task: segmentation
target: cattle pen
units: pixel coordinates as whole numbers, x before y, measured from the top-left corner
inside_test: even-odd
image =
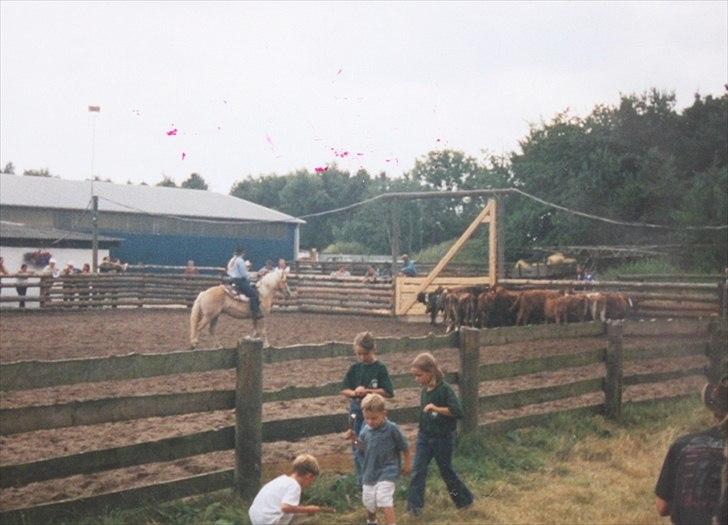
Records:
[[[0,364],[0,381],[4,402],[0,410],[2,442],[0,516],[4,523],[43,522],[116,508],[131,507],[232,487],[246,495],[255,490],[260,480],[261,465],[266,459],[266,447],[286,442],[285,458],[297,448],[325,450],[330,436],[346,429],[346,411],[336,408],[341,374],[351,360],[351,342],[296,345],[263,349],[259,341],[243,340],[237,347],[200,351],[183,351],[47,361],[29,360]],[[622,404],[694,395],[705,369],[712,370],[720,356],[725,354],[726,326],[715,320],[690,319],[512,327],[486,330],[462,329],[459,333],[416,337],[388,337],[376,339],[380,354],[390,367],[397,393],[390,417],[411,433],[418,414],[419,390],[407,370],[412,358],[420,351],[432,351],[445,366],[448,377],[459,389],[466,415],[460,431],[498,432],[537,424],[558,413],[602,414],[618,419]],[[151,483],[154,477],[141,476],[111,491],[103,482],[105,474],[124,478],[147,466],[175,464],[188,458],[227,453],[193,474]],[[93,436],[95,428],[151,422],[144,431],[132,426],[139,439],[126,441],[100,433],[96,444],[78,447],[66,442],[62,453],[49,457],[40,444],[73,435],[74,430]],[[187,434],[164,435],[164,420],[175,421],[193,414],[203,416],[202,422]],[[318,384],[294,385],[277,377],[282,371],[295,367],[319,378]],[[74,399],[85,387],[109,384],[102,397]],[[177,377],[160,392],[146,393],[141,385],[160,382]],[[38,497],[44,484],[58,487],[47,502]],[[212,388],[209,374],[226,374],[221,387]],[[204,378],[196,389],[187,388],[194,374]],[[69,479],[84,487],[69,497]],[[301,417],[302,406],[308,406],[306,417]],[[33,447],[42,455],[33,458]]]

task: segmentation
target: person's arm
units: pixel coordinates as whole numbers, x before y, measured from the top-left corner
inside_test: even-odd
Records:
[[[408,448],[403,451],[403,462],[401,472],[404,475],[409,475],[412,469],[412,465],[411,456],[409,448]]]
[[[655,505],[658,515],[663,517],[670,515],[670,503],[664,500],[657,495],[655,498]]]
[[[281,508],[282,512],[288,514],[312,514],[319,513],[322,509],[316,505],[291,505],[287,503],[282,503]]]
[[[430,412],[449,417],[455,417],[451,412],[449,407],[445,406],[443,407],[437,406],[432,403],[428,403],[423,410],[425,412]]]

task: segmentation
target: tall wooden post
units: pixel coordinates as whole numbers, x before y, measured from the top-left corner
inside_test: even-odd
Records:
[[[726,369],[726,357],[728,354],[728,333],[725,324],[717,320],[712,320],[708,326],[709,342],[706,346],[706,355],[709,360],[709,364],[706,373],[707,378],[709,382],[717,383],[724,374],[728,373],[728,369]]]
[[[479,353],[480,349],[479,336],[479,330],[468,327],[461,327],[459,333],[459,344],[460,366],[458,383],[464,415],[461,426],[461,432],[466,433],[478,430],[478,414],[479,404],[478,399],[479,377]]]
[[[727,276],[718,282],[719,315],[719,318],[725,321],[728,319],[728,276]]]
[[[500,280],[506,278],[505,267],[505,238],[503,232],[504,203],[506,199],[506,195],[498,195],[496,198],[496,231],[497,265],[497,279]]]
[[[94,274],[98,271],[98,246],[99,248],[98,239],[98,196],[94,195],[92,197],[92,265],[91,269]]]
[[[623,344],[623,325],[622,321],[607,321],[607,335],[608,343],[606,353],[606,376],[604,385],[605,397],[605,414],[608,419],[619,419],[621,415],[622,394],[623,386],[623,355],[622,350]]]
[[[401,233],[400,224],[399,203],[395,198],[391,211],[392,226],[390,243],[392,259],[392,276],[397,275],[398,266],[397,259],[400,254],[400,231]]]
[[[237,356],[235,407],[235,490],[242,497],[254,497],[260,487],[262,455],[262,384],[263,342],[258,339],[245,338],[239,342],[236,352]]]

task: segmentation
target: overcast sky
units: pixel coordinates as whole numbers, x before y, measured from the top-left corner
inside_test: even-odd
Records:
[[[156,183],[166,174],[179,183],[193,171],[202,174],[212,190],[225,193],[245,175],[280,174],[330,165],[400,175],[432,149],[452,148],[480,158],[483,150],[498,154],[515,150],[530,126],[567,108],[583,116],[597,104],[616,104],[621,93],[640,93],[652,87],[676,92],[679,109],[690,105],[695,92],[720,96],[728,79],[728,2],[559,2],[515,3],[479,2],[302,2],[288,3],[218,2],[16,2],[0,1],[0,164],[13,162],[17,171],[45,168],[65,179],[86,179],[93,173],[116,182]],[[88,105],[100,105],[101,113],[88,113]]]

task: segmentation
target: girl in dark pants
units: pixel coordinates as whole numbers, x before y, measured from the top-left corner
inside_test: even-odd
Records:
[[[443,374],[434,357],[429,353],[422,353],[417,356],[412,364],[412,371],[417,382],[424,387],[421,394],[421,409],[416,452],[407,502],[407,510],[414,515],[421,514],[424,504],[425,486],[429,462],[434,458],[452,501],[458,509],[470,506],[473,501],[473,495],[453,470],[452,463],[456,426],[456,420],[463,416],[461,405],[451,386],[443,380]]]

